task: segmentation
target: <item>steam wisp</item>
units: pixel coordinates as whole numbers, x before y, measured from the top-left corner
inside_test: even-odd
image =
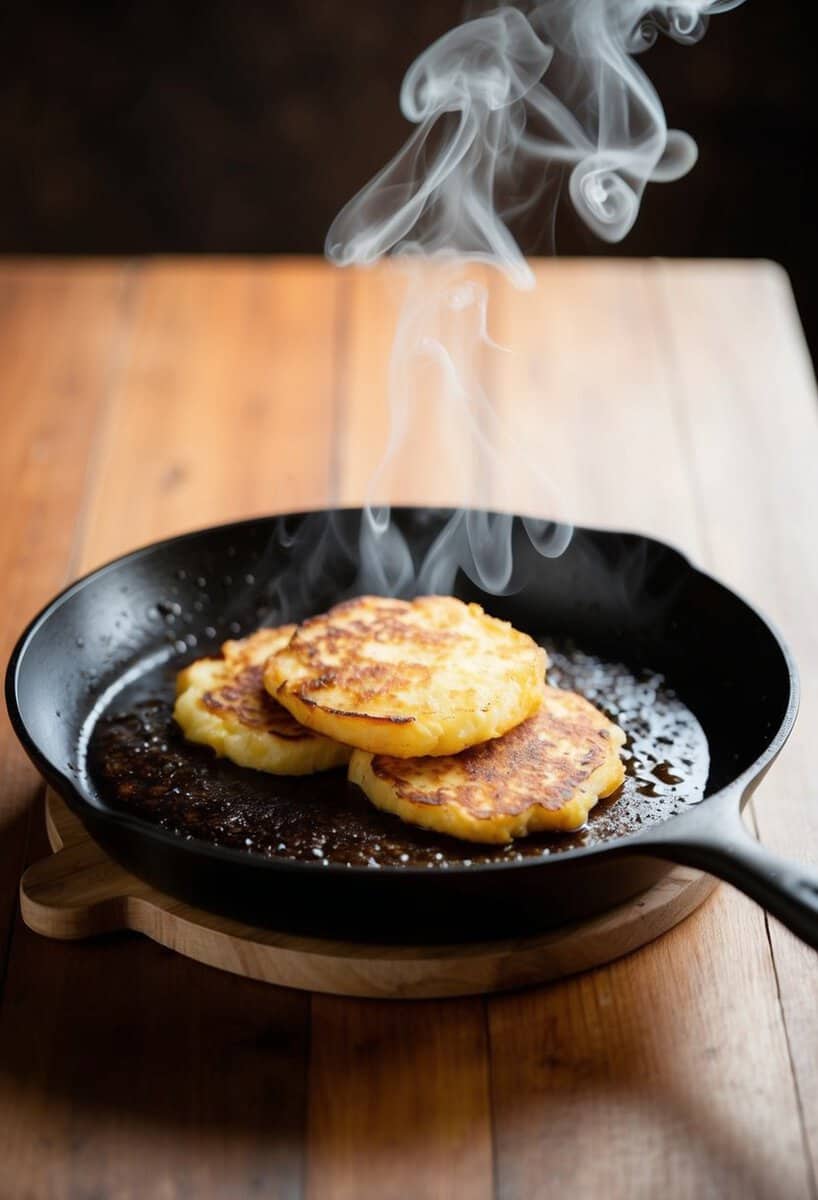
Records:
[[[502,593],[511,578],[511,517],[479,515],[465,508],[485,508],[484,480],[526,474],[539,508],[552,503],[543,469],[547,447],[520,447],[481,380],[479,365],[497,349],[489,335],[486,287],[472,277],[475,263],[502,271],[521,290],[534,287],[534,276],[509,226],[541,202],[556,173],[567,176],[568,194],[578,215],[597,236],[611,243],[624,239],[636,219],[646,184],[678,179],[696,163],[697,149],[689,134],[668,129],[659,96],[632,56],[650,47],[660,32],[687,44],[703,35],[710,15],[736,7],[742,0],[685,0],[650,4],[637,0],[544,0],[526,6],[502,7],[459,25],[430,46],[408,69],[400,93],[401,112],[416,127],[400,151],[340,212],[327,234],[326,254],[336,265],[366,266],[391,253],[407,270],[406,297],[396,332],[389,371],[390,435],[384,458],[370,483],[360,541],[361,589],[390,593],[451,590],[458,566],[488,592]],[[451,441],[450,484],[458,490],[458,509],[419,568],[390,518],[389,475],[419,411],[420,369],[427,387],[431,366],[441,426],[446,413],[461,435]],[[570,527],[541,521],[532,537],[543,555],[561,554],[570,537]],[[423,433],[438,441],[438,428]]]
[[[370,264],[391,251],[430,255],[441,253],[481,260],[504,269],[518,284],[532,286],[532,274],[507,224],[538,202],[549,167],[570,167],[569,194],[580,217],[604,241],[619,242],[633,226],[646,183],[677,180],[695,164],[698,150],[688,133],[668,129],[659,96],[632,56],[652,46],[660,30],[680,42],[691,43],[703,35],[710,15],[736,7],[743,0],[687,0],[649,4],[641,0],[541,0],[525,13],[518,7],[504,7],[458,26],[433,43],[408,69],[399,95],[402,114],[418,127],[398,153],[339,213],[326,236],[326,255],[339,265]],[[523,180],[530,182],[526,195],[518,192]]]

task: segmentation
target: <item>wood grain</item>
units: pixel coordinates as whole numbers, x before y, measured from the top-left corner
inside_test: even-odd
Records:
[[[474,1001],[379,1004],[375,1001],[331,1000],[321,996],[313,1000],[308,1177],[307,1195],[316,1200],[357,1200],[362,1196],[401,1200],[408,1195],[424,1200],[465,1196],[479,1200],[493,1195],[490,1096],[482,1002]]]
[[[31,1196],[78,1193],[122,1197],[300,1193],[303,1181],[309,1000],[304,996],[222,976],[143,941],[66,949],[18,934],[11,949],[9,1002],[0,1011],[0,1058],[10,1064],[0,1095],[0,1120],[5,1148],[0,1164],[0,1194],[16,1194],[16,1180],[24,1180]],[[196,525],[324,499],[328,484],[333,412],[332,378],[336,335],[336,279],[315,266],[231,262],[171,264],[159,261],[144,266],[132,318],[130,349],[87,494],[87,528],[75,560],[84,570],[131,546]],[[36,1045],[39,1065],[27,1073],[22,1047]],[[83,315],[93,325],[105,304]]]
[[[494,356],[494,397],[501,419],[515,434],[519,457],[538,463],[541,478],[520,469],[512,456],[495,475],[493,500],[503,507],[565,518],[578,524],[627,529],[657,536],[696,554],[699,548],[699,526],[684,457],[678,452],[679,432],[671,368],[656,320],[655,265],[640,261],[584,261],[538,263],[534,293],[520,293],[501,277],[495,278],[490,314],[493,334],[508,353]]]
[[[87,480],[98,445],[98,430],[113,399],[127,346],[129,306],[133,300],[135,281],[132,269],[122,263],[103,263],[66,269],[54,264],[27,265],[8,262],[0,264],[0,544],[4,600],[0,620],[0,659],[5,663],[24,623],[66,582],[74,569]],[[0,774],[4,782],[0,805],[0,940],[3,965],[16,896],[15,880],[23,865],[27,813],[42,785],[12,735],[4,709],[0,721]]]
[[[496,1144],[502,1196],[526,1197],[548,1170],[556,1171],[555,1186],[573,1177],[581,1195],[799,1196],[811,1194],[812,1180],[800,1146],[804,1133],[802,1102],[789,1068],[787,1038],[763,913],[729,888],[723,888],[695,922],[695,958],[669,953],[675,937],[646,948],[636,960],[527,998],[525,1028],[546,1039],[542,1050],[520,1064],[519,1020],[503,1000],[490,1001]],[[586,524],[639,529],[672,542],[721,575],[721,560],[714,548],[752,530],[731,520],[717,493],[703,497],[695,456],[712,454],[715,478],[736,467],[732,445],[742,427],[742,415],[762,406],[769,382],[757,371],[764,352],[756,329],[774,318],[763,305],[781,306],[783,297],[764,291],[771,268],[764,264],[703,264],[542,263],[534,295],[520,295],[503,284],[497,288],[495,326],[514,351],[496,382],[498,403],[520,423],[525,446],[538,448],[553,474],[552,485],[567,513]],[[720,399],[726,363],[751,354],[755,369],[731,379],[739,407],[730,413]],[[585,1153],[585,1101],[605,1080],[605,1096],[594,1099],[592,1125],[604,1131],[604,1156]],[[521,472],[510,472],[507,481],[514,505],[542,513],[542,502]],[[724,312],[735,310],[734,287],[755,307],[755,318],[725,322]],[[755,473],[748,466],[734,477],[738,495],[755,491]],[[679,361],[696,364],[695,402],[684,383]],[[801,398],[799,415],[787,417],[804,433],[811,426]],[[776,1112],[776,1139],[764,1137],[769,1108]],[[814,995],[818,969],[813,956],[808,968]],[[708,1098],[704,1122],[695,1102],[698,1095]],[[635,1080],[649,1081],[645,1091],[632,1095]],[[757,342],[753,352],[744,346],[750,329]],[[686,322],[697,324],[679,348]],[[753,1102],[737,1107],[736,1095],[753,1096]],[[715,353],[706,356],[708,329]]]
[[[209,970],[135,939],[109,938],[93,944],[56,945],[15,928],[0,1022],[0,1195],[140,1197],[449,1195],[706,1196],[814,1197],[818,1132],[817,959],[738,894],[723,886],[699,914],[640,953],[577,979],[503,998],[409,1004],[305,997]],[[310,262],[231,262],[148,262],[128,272],[120,265],[11,264],[0,270],[0,403],[3,407],[0,552],[13,627],[72,571],[164,534],[259,511],[361,497],[385,436],[384,385],[395,307],[391,282],[377,271],[346,275]],[[667,538],[767,608],[793,644],[801,666],[804,702],[797,733],[757,794],[760,835],[778,850],[815,859],[818,846],[810,737],[817,715],[816,398],[787,280],[771,264],[585,262],[542,263],[533,296],[497,285],[489,332],[513,353],[486,355],[496,414],[539,461],[540,471],[476,470],[469,483],[489,499],[603,525],[633,527]],[[6,829],[2,847],[7,907],[22,851],[19,819],[31,802],[33,776],[7,738],[1,741]],[[456,500],[460,484],[439,456],[420,461],[416,450],[393,475],[398,499]]]
[[[312,261],[281,260],[272,271],[262,263],[229,259],[215,262],[156,260],[142,268],[143,286],[133,316],[133,350],[106,434],[89,500],[89,527],[81,562],[83,570],[157,537],[266,512],[319,505],[327,501],[333,450],[340,276]]]
[[[794,650],[801,680],[801,711],[794,734],[775,771],[766,778],[753,801],[761,840],[784,855],[818,863],[818,811],[812,749],[818,721],[818,626],[812,616],[818,607],[818,559],[815,528],[818,499],[818,411],[813,374],[786,273],[774,263],[721,264],[664,266],[660,274],[662,309],[679,409],[686,423],[689,461],[706,538],[706,564],[725,580],[756,601],[779,626]],[[818,959],[782,927],[770,920],[769,932],[811,1165],[813,1190],[818,1172],[818,1007]]]
[[[398,1016],[368,1001],[337,1001],[318,996],[313,999],[309,1134],[310,1196],[323,1200],[344,1200],[361,1195],[403,1197],[410,1188],[412,1196],[431,1198],[467,1195],[477,1200],[492,1195],[492,1135],[484,1013],[480,1001],[460,1001],[454,1016],[450,1001],[401,1006]],[[400,274],[389,267],[380,270],[349,272],[344,317],[344,353],[339,365],[339,441],[336,466],[336,488],[340,503],[361,503],[387,442],[389,423],[385,413],[390,357],[403,284]],[[458,502],[447,469],[445,446],[436,454],[438,426],[427,440],[433,452],[423,454],[423,407],[409,422],[409,439],[415,450],[400,454],[388,474],[389,498],[396,502]],[[426,375],[418,386],[421,406],[430,381]]]
[[[336,486],[339,503],[480,504],[486,493],[481,458],[468,431],[467,415],[432,343],[445,332],[460,352],[453,356],[458,364],[468,357],[474,320],[459,323],[445,313],[445,299],[462,279],[478,288],[488,288],[492,273],[480,267],[472,267],[464,277],[444,270],[408,271],[406,267],[387,264],[376,269],[351,269],[344,272],[343,352],[338,373],[339,408]],[[406,303],[416,304],[418,295],[445,314],[440,319],[412,322],[408,318],[398,353],[393,346]],[[474,347],[485,373],[490,356],[481,344]],[[390,428],[402,429],[398,446],[390,446]]]
[[[810,1194],[778,1015],[768,997],[768,949],[749,924],[731,931],[742,934],[741,949],[719,960],[713,923],[726,919],[720,891],[713,901],[685,925],[633,957],[548,990],[490,1001],[493,1091],[501,1198],[528,1197],[544,1182],[554,1195],[609,1196],[619,1200],[634,1196],[787,1198]]]

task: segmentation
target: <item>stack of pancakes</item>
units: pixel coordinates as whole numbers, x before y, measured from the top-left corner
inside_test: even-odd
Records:
[[[353,599],[301,624],[261,630],[242,640],[225,642],[220,658],[199,659],[178,676],[175,718],[189,740],[206,744],[241,766],[295,776],[348,764],[348,778],[360,787],[372,803],[410,823],[470,841],[500,844],[539,830],[574,830],[583,825],[592,806],[619,786],[625,775],[619,755],[625,734],[582,696],[546,685],[547,655],[530,637],[472,604],[434,595],[407,601],[375,597]]]

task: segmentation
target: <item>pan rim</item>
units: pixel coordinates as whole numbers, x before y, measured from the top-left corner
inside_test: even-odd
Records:
[[[88,810],[93,818],[190,857],[210,859],[241,868],[300,875],[305,871],[317,871],[323,877],[338,875],[344,878],[370,876],[405,878],[430,876],[429,867],[409,864],[368,865],[269,857],[250,851],[211,843],[195,837],[182,837],[138,816],[117,810],[85,793],[79,782],[63,772],[44,753],[26,726],[18,699],[18,683],[26,651],[42,626],[74,595],[110,571],[176,544],[286,518],[296,520],[314,514],[361,514],[363,507],[353,505],[328,508],[324,506],[268,513],[194,529],[148,543],[109,560],[64,587],[33,616],[20,635],[12,651],[5,675],[5,700],[12,728],[36,769],[80,817]],[[794,728],[800,700],[800,684],[794,656],[776,625],[744,596],[692,562],[689,556],[671,543],[638,531],[592,526],[574,526],[575,532],[614,537],[633,537],[677,555],[694,573],[725,591],[759,619],[775,641],[790,677],[788,705],[779,725],[767,746],[742,773],[689,809],[645,829],[590,846],[567,849],[556,854],[486,863],[446,864],[446,876],[483,874],[512,870],[539,869],[612,854],[655,855],[655,847],[664,832],[706,805],[708,809],[727,796],[744,794],[750,784],[759,777],[780,752]],[[451,506],[393,505],[393,513],[429,511],[442,514],[462,511]],[[509,516],[524,520],[549,520],[553,519],[499,509],[470,509],[477,512]]]

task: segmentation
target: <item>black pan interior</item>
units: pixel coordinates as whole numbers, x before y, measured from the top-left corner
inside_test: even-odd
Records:
[[[579,529],[562,556],[542,557],[521,520],[513,528],[515,571],[504,596],[487,595],[461,572],[452,590],[537,636],[550,638],[557,682],[577,687],[621,720],[620,700],[631,707],[634,759],[639,749],[638,688],[667,709],[666,746],[637,762],[617,812],[616,802],[600,806],[588,829],[571,842],[542,839],[512,851],[481,852],[411,830],[373,810],[336,775],[307,784],[323,807],[320,837],[303,837],[304,783],[278,797],[301,820],[302,830],[268,832],[250,819],[247,795],[263,783],[223,763],[215,771],[232,803],[214,817],[204,796],[198,825],[168,819],[167,798],[175,786],[181,813],[198,776],[214,775],[210,753],[180,746],[166,720],[174,672],[188,659],[216,650],[220,641],[266,623],[300,619],[358,590],[358,511],[264,519],[192,534],[122,559],[70,591],[32,632],[8,680],[12,712],[38,765],[60,787],[94,831],[127,865],[169,889],[223,908],[225,883],[210,845],[226,847],[232,880],[250,881],[251,909],[258,916],[258,879],[263,868],[352,864],[350,874],[385,877],[423,866],[430,876],[462,876],[464,861],[476,877],[488,861],[532,867],[556,856],[565,864],[608,840],[634,831],[641,821],[664,819],[682,807],[724,787],[755,763],[785,720],[790,694],[789,668],[775,635],[752,609],[668,547],[642,537]],[[446,510],[405,509],[392,515],[418,563],[450,516]],[[131,762],[132,778],[151,779],[157,803],[152,814],[116,788],[110,755],[142,745],[142,772]],[[179,753],[194,775],[152,779],[151,770]],[[644,878],[636,871],[609,900],[637,891]],[[165,846],[151,840],[150,822],[165,822]],[[428,889],[433,905],[445,894],[440,885]],[[619,678],[620,702],[605,701]],[[351,822],[359,835],[356,846],[346,836]],[[476,884],[461,885],[457,894],[471,896]],[[123,811],[149,820],[123,822]],[[570,903],[557,916],[575,914]]]

